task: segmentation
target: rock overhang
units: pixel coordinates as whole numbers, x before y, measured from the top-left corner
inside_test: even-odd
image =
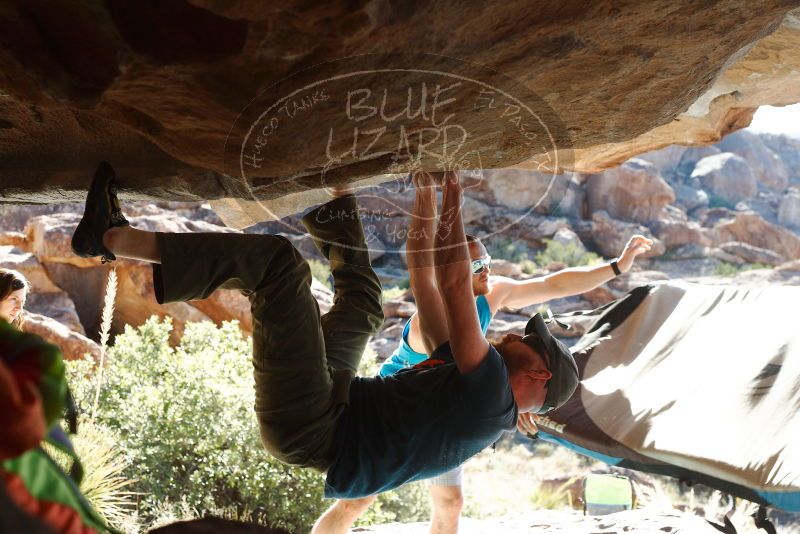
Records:
[[[267,210],[277,216],[299,210],[319,199],[323,185],[354,180],[380,181],[385,173],[405,170],[396,162],[398,127],[389,140],[375,139],[371,156],[347,151],[348,138],[343,136],[331,165],[329,131],[352,132],[353,114],[316,112],[326,105],[319,100],[314,115],[294,122],[264,169],[242,177],[229,156],[247,145],[237,136],[258,122],[257,106],[342,72],[353,72],[360,56],[372,71],[381,66],[420,67],[419,57],[446,58],[448,74],[465,69],[491,88],[514,86],[551,112],[557,124],[552,145],[565,156],[551,168],[592,172],[611,167],[636,154],[673,143],[706,144],[748,124],[757,105],[781,105],[800,101],[800,31],[795,10],[800,2],[774,1],[756,3],[722,0],[699,6],[690,2],[641,2],[620,6],[603,0],[565,6],[510,2],[484,5],[444,1],[431,5],[385,2],[264,5],[251,0],[230,2],[173,0],[156,4],[65,2],[7,4],[0,11],[0,24],[7,38],[0,59],[3,70],[0,134],[2,197],[5,201],[61,202],[81,199],[94,165],[102,158],[113,162],[122,177],[123,199],[209,200],[238,227]],[[542,151],[524,147],[524,137],[507,127],[492,135],[504,118],[498,108],[460,114],[461,123],[473,136],[473,149],[480,144],[481,168],[542,168]],[[381,85],[397,96],[394,105],[402,104],[404,92],[430,81],[429,97],[442,80],[392,72],[350,89],[370,88],[375,101],[362,100],[362,111],[378,104]],[[423,116],[405,120],[404,128],[421,136],[408,142],[418,149],[427,126]],[[262,201],[253,214],[237,199]],[[374,58],[399,57],[395,65]],[[424,157],[415,164],[431,167]],[[374,122],[360,132],[377,129]],[[349,60],[349,70],[337,67]]]

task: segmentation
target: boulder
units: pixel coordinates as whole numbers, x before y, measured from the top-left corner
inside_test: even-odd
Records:
[[[741,130],[724,137],[716,146],[723,151],[737,154],[747,161],[756,179],[765,188],[778,192],[784,191],[789,184],[789,175],[787,167],[780,157],[763,142],[760,136],[746,130]]]
[[[380,362],[389,357],[397,348],[400,343],[403,330],[407,319],[393,318],[387,318],[384,324],[384,328],[370,340],[369,345],[376,353]]]
[[[29,293],[25,307],[26,311],[53,319],[64,325],[73,331],[82,335],[86,334],[85,330],[81,322],[74,303],[67,293],[63,291],[46,293],[38,292],[34,289]]]
[[[707,246],[711,244],[711,239],[706,235],[707,230],[701,227],[699,223],[691,221],[680,221],[668,219],[660,219],[662,220],[652,221],[648,226],[653,233],[664,245],[668,249],[674,249],[681,246],[689,244],[697,244],[701,246]]]
[[[414,303],[403,300],[395,299],[384,300],[383,307],[385,318],[402,318],[406,319],[411,317],[416,311],[416,306]]]
[[[715,208],[711,208],[703,211],[700,220],[703,227],[710,228],[714,227],[720,221],[732,219],[736,216],[736,211],[722,207],[717,207]]]
[[[644,160],[635,158],[625,162],[619,167],[590,177],[586,183],[587,201],[590,212],[605,210],[612,218],[641,222],[645,222],[661,218],[665,206],[675,200],[675,195],[672,189],[659,174],[655,166]]]
[[[687,243],[687,244],[679,246],[674,249],[670,250],[671,259],[676,261],[703,258],[707,256],[709,252],[709,247],[701,245],[697,243]]]
[[[777,253],[788,260],[800,259],[800,236],[785,228],[768,222],[764,218],[753,212],[742,212],[737,214],[732,218],[724,219],[716,223],[712,234],[716,243],[720,244],[732,241],[738,241]]]
[[[800,230],[800,190],[792,189],[780,198],[777,213],[777,219],[780,224],[799,230]]]
[[[469,196],[464,196],[462,204],[462,219],[465,225],[471,224],[477,221],[481,221],[492,212],[492,208],[488,205],[480,200],[475,199]]]
[[[65,359],[70,360],[82,359],[86,354],[99,362],[100,354],[100,346],[92,340],[77,332],[70,329],[67,325],[63,324],[59,320],[35,313],[26,312],[22,330],[34,334],[59,347]]]
[[[739,266],[743,266],[747,263],[744,259],[737,255],[730,252],[725,251],[719,248],[714,248],[709,250],[709,257],[719,261]]]
[[[800,186],[800,139],[791,136],[776,134],[768,134],[762,133],[758,136],[764,144],[772,151],[779,156],[786,165],[790,183]]]
[[[679,183],[672,186],[676,196],[676,200],[678,205],[683,207],[688,213],[698,208],[708,207],[709,203],[709,199],[708,195],[704,190],[695,188],[684,184]]]
[[[0,205],[0,219],[3,231],[23,232],[28,223],[31,218],[44,215],[50,215],[58,213],[82,213],[84,204],[72,203],[30,204],[25,203],[19,204],[6,204],[4,203]]]
[[[683,153],[673,172],[676,177],[680,180],[685,180],[690,177],[697,163],[703,158],[721,153],[722,151],[715,146],[697,146],[695,147],[687,147]]]
[[[757,182],[747,162],[740,156],[730,153],[722,153],[706,157],[698,161],[690,178],[692,182],[699,183],[701,187],[728,204],[733,204],[751,198],[757,193]]]
[[[523,272],[520,266],[513,262],[499,258],[497,259],[492,259],[491,268],[491,274],[494,275],[515,278],[523,277]]]
[[[557,175],[516,169],[484,170],[487,185],[492,192],[496,203],[513,209],[528,211],[534,208],[537,213],[552,213],[555,207],[559,205],[564,197],[571,176],[567,174]]]
[[[518,310],[511,309],[505,310],[514,313],[530,317],[544,309],[550,309],[552,313],[556,315],[578,311],[592,310],[593,306],[581,295],[575,295],[556,299],[531,305]]]
[[[576,173],[572,173],[572,176],[568,182],[564,195],[560,203],[554,209],[559,215],[574,218],[581,218],[585,216],[586,206],[586,194],[581,176]]]
[[[592,214],[592,239],[598,251],[605,257],[610,258],[617,257],[623,250],[631,236],[635,234],[641,234],[652,238],[654,242],[650,251],[640,257],[647,258],[659,256],[666,251],[665,245],[658,239],[654,237],[647,227],[636,224],[612,219],[606,211],[599,211]]]
[[[689,218],[687,212],[683,209],[674,205],[670,204],[665,206],[664,210],[665,216],[664,220],[671,220],[684,222],[688,222]]]
[[[688,149],[682,145],[672,144],[664,148],[658,150],[646,152],[635,157],[646,161],[654,165],[660,175],[666,179],[671,180],[675,177],[674,175],[684,154]]]
[[[759,264],[775,266],[785,263],[786,259],[781,255],[766,249],[740,242],[729,242],[720,244],[717,248],[727,253],[739,257],[746,263],[755,264]]]
[[[617,291],[612,289],[606,284],[605,284],[582,294],[581,297],[589,303],[592,309],[597,308],[610,302],[622,295]]]
[[[527,213],[500,207],[493,207],[490,213],[480,222],[476,221],[468,230],[473,232],[485,242],[491,242],[495,240],[518,240],[533,248],[540,248],[543,244],[543,240],[551,238],[560,228],[571,228],[575,221],[562,217],[546,217],[533,213]]]
[[[607,284],[619,297],[636,287],[649,284],[655,282],[670,280],[670,276],[664,272],[651,270],[638,270],[634,269],[611,280]]]
[[[509,333],[515,333],[523,336],[525,327],[530,317],[526,315],[513,314],[501,311],[495,314],[491,322],[487,331],[486,336],[489,340],[494,341]]]
[[[553,234],[552,241],[567,246],[573,246],[578,250],[582,252],[588,251],[579,236],[570,228],[560,228]]]
[[[82,258],[77,256],[72,252],[70,243],[72,234],[83,216],[77,213],[57,213],[52,215],[43,215],[31,218],[25,227],[25,231],[31,252],[41,261],[47,263],[57,262],[66,263],[80,267],[92,267],[100,264],[100,258]]]
[[[23,232],[9,231],[4,232],[0,232],[0,246],[11,246],[19,249],[23,251],[28,251],[28,246],[27,237]]]
[[[795,273],[800,274],[800,260],[795,260],[784,263],[776,268],[776,272],[777,271],[788,273]]]
[[[61,288],[54,284],[45,268],[33,254],[25,252],[12,246],[0,246],[0,267],[17,270],[27,278],[31,285],[33,291],[43,293],[57,293],[61,292]]]

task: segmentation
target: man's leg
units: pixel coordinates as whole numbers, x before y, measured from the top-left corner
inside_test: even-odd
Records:
[[[342,408],[340,403],[332,402],[333,381],[327,365],[318,306],[310,291],[311,279],[310,268],[287,239],[280,236],[206,233],[152,233],[130,229],[119,205],[115,172],[107,162],[101,162],[89,188],[83,216],[71,240],[72,250],[81,257],[103,256],[103,261],[113,261],[118,255],[152,262],[154,292],[159,303],[206,298],[218,288],[241,290],[250,299],[253,325],[253,360],[256,391],[255,407],[265,447],[277,458],[287,463],[323,469],[327,467],[335,422]]]
[[[338,500],[317,520],[310,534],[346,534],[354,523],[367,509],[375,500],[376,495],[355,499],[344,499]]]
[[[304,465],[327,456],[329,442],[313,437],[328,418],[332,382],[327,367],[318,306],[310,290],[311,277],[309,267],[289,241],[281,236],[202,233],[154,234],[126,228],[115,228],[105,243],[114,254],[120,257],[148,257],[161,262],[153,264],[153,281],[157,302],[162,303],[206,298],[218,288],[240,290],[250,298],[253,324],[253,361],[256,386],[256,410],[265,447],[278,458],[290,464]],[[156,244],[156,253],[146,252],[153,240]]]
[[[431,486],[430,491],[433,503],[433,510],[431,520],[431,526],[430,530],[431,534],[454,534],[458,532],[458,525],[463,504],[463,494],[460,486]]]
[[[452,470],[432,479],[430,485],[430,491],[433,507],[430,530],[431,534],[454,534],[458,532],[458,524],[463,505],[462,479],[463,467],[459,466]]]
[[[383,322],[382,291],[379,279],[371,267],[368,251],[355,197],[349,194],[335,199],[307,214],[302,220],[319,250],[329,261],[334,283],[334,304],[321,320],[328,365],[337,370],[347,370],[355,374],[369,338],[379,330]]]
[[[121,257],[143,261],[151,263],[161,263],[161,257],[158,248],[155,233],[146,231],[137,230],[128,226],[122,227],[113,227],[106,231],[102,239],[103,244],[116,255]]]

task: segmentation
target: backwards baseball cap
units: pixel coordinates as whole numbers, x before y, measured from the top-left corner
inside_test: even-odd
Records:
[[[552,336],[541,313],[537,313],[527,323],[525,329],[525,335],[521,340],[540,354],[546,359],[552,378],[548,381],[546,397],[542,406],[536,413],[545,414],[562,405],[571,397],[579,382],[579,377],[576,363],[569,349],[561,342]]]

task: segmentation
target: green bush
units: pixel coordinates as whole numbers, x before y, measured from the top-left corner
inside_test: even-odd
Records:
[[[322,496],[323,478],[314,471],[287,467],[263,451],[252,407],[254,400],[250,341],[242,335],[236,322],[226,323],[220,328],[209,322],[187,324],[181,344],[173,350],[168,342],[172,321],[152,318],[136,330],[127,327],[110,351],[97,421],[116,433],[120,446],[130,458],[128,478],[137,480],[129,489],[141,493],[140,513],[145,522],[156,519],[158,509],[168,503],[183,503],[198,514],[226,508],[242,515],[253,513],[273,526],[296,531],[306,531],[325,507]],[[87,412],[93,400],[91,382],[86,379],[87,363],[69,364],[70,382],[80,409]]]
[[[728,277],[733,276],[740,272],[752,270],[770,268],[770,266],[758,263],[738,265],[726,262],[722,262],[715,268],[715,275],[717,276]]]
[[[537,271],[537,266],[535,262],[529,259],[525,259],[520,262],[520,267],[525,274],[532,274]]]
[[[537,254],[535,260],[538,265],[545,266],[555,263],[564,264],[569,267],[592,265],[602,260],[597,254],[586,251],[575,242],[563,243],[551,240],[545,240],[545,249]]]
[[[209,322],[187,324],[180,345],[173,349],[169,345],[172,320],[153,317],[138,329],[127,327],[110,348],[96,423],[109,431],[116,447],[125,455],[125,479],[135,481],[124,489],[140,494],[138,520],[151,526],[208,514],[259,522],[297,532],[307,531],[330,502],[323,499],[323,477],[311,470],[286,467],[263,450],[252,408],[254,401],[250,340],[243,336],[236,322],[225,323],[219,328]],[[427,493],[423,484],[413,484],[382,494],[360,523],[423,520],[429,512]],[[68,378],[80,412],[90,413],[94,398],[94,362],[90,359],[67,362]],[[367,347],[359,373],[368,377],[377,373],[378,362],[374,351]]]
[[[359,526],[364,526],[388,523],[392,522],[403,523],[426,521],[430,518],[431,508],[429,497],[429,483],[425,480],[404,485],[394,490],[380,494],[376,500],[355,524]]]
[[[308,261],[311,271],[313,277],[332,290],[333,288],[331,277],[331,273],[329,265],[321,260],[312,259]]]
[[[388,300],[399,299],[405,296],[408,288],[403,288],[398,286],[394,286],[389,288],[384,289],[382,293],[383,299],[384,301]]]

